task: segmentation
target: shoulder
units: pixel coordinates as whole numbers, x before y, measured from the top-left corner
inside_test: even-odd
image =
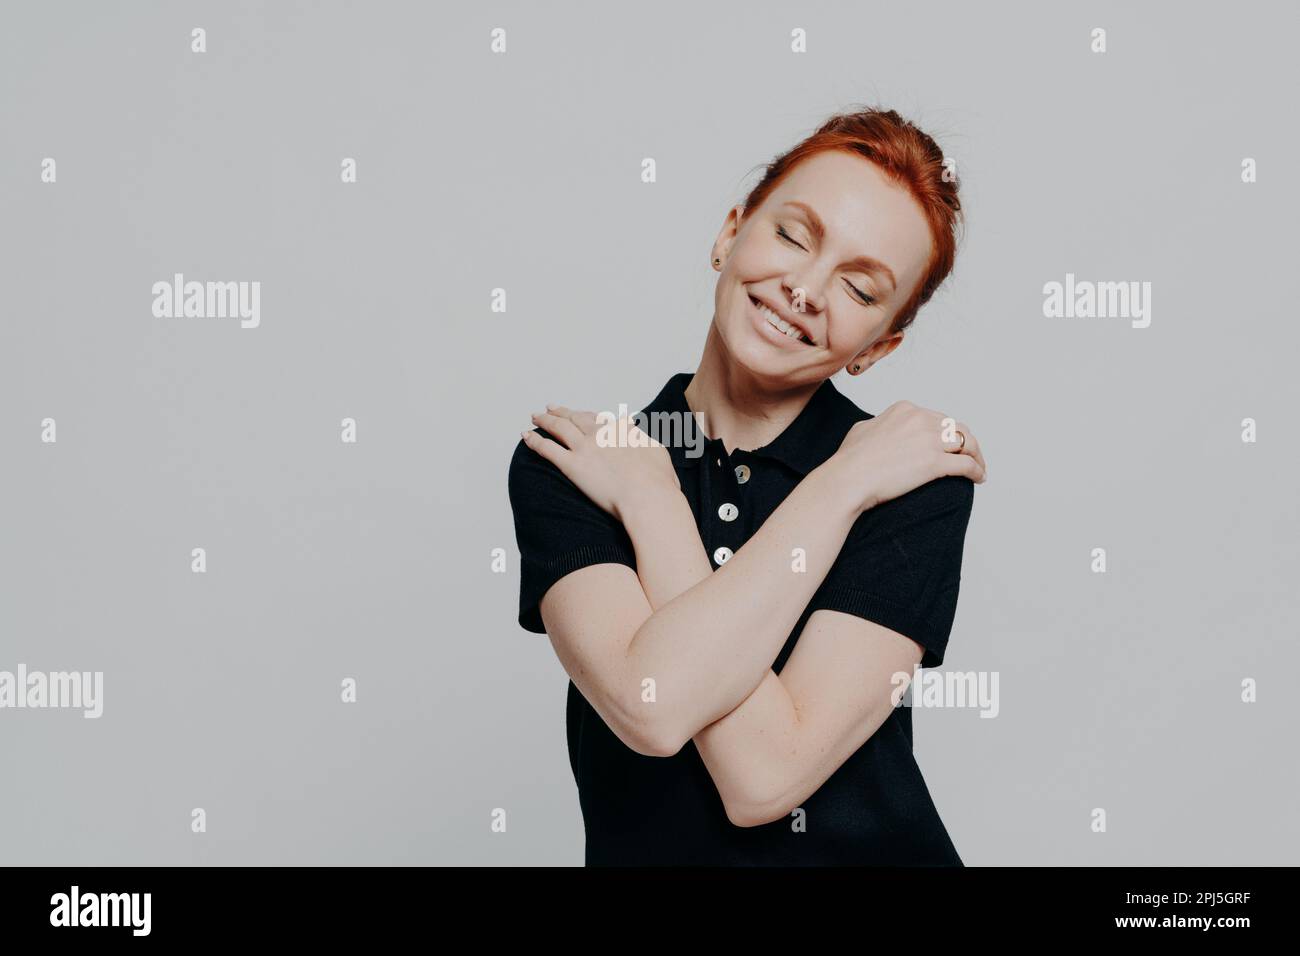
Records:
[[[845,394],[832,386],[828,391],[824,408],[826,416],[831,420],[842,426],[845,432],[855,424],[859,422],[869,420],[875,417],[872,413],[866,411]]]
[[[560,468],[519,439],[515,444],[508,468],[508,486],[511,499],[516,501],[528,497],[534,497],[558,490],[563,491],[566,485],[576,488]],[[538,426],[531,431],[545,438],[555,438]]]
[[[555,464],[520,440],[515,445],[509,465],[507,483],[508,498],[517,524],[536,525],[540,523],[558,521],[567,523],[574,521],[621,527],[621,523],[598,506]],[[545,438],[555,440],[554,436],[537,426],[533,431]]]
[[[970,479],[956,474],[937,478],[879,506],[872,510],[903,515],[914,515],[918,513],[970,512],[973,502],[975,483]],[[875,415],[864,410],[843,393],[836,390],[827,405],[833,418],[842,424],[845,434],[855,424],[873,419]]]
[[[509,463],[509,474],[512,478],[520,474],[535,468],[540,464],[551,464],[531,449],[521,437],[515,443]],[[537,434],[549,437],[545,431],[537,426],[530,430]]]
[[[509,462],[508,473],[510,482],[512,486],[522,477],[550,464],[538,454],[528,447],[521,437],[516,442]],[[531,431],[542,435],[546,434],[542,429],[535,427]]]
[[[937,478],[863,513],[863,523],[853,536],[857,542],[891,540],[911,559],[918,560],[923,555],[937,556],[960,552],[963,547],[972,510],[975,483],[964,476],[952,475]]]
[[[927,513],[963,512],[969,514],[972,508],[975,484],[971,479],[961,475],[948,475],[940,477],[918,487],[896,499],[900,504],[899,511]]]
[[[510,492],[512,498],[549,492],[577,497],[586,502],[586,497],[563,472],[560,468],[519,439],[515,444],[509,464],[508,481]],[[675,373],[665,384],[656,399],[636,414],[647,415],[671,405],[671,396],[680,392],[690,377],[690,373]],[[544,438],[558,441],[555,436],[540,427],[536,426],[529,430]]]

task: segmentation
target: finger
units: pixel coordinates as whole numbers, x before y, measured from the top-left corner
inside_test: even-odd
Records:
[[[957,454],[965,451],[964,442],[969,442],[970,437],[963,424],[949,416],[945,416],[940,413],[934,413],[938,418],[938,426],[940,434],[940,441],[945,452],[951,454]]]
[[[560,405],[548,403],[546,407],[548,412],[570,420],[585,434],[591,434],[597,426],[597,417],[594,412],[583,410],[576,410]]]
[[[967,455],[976,459],[984,471],[987,467],[977,441],[966,423],[958,421],[949,417],[943,417],[941,421],[941,441],[944,447],[944,451],[951,454]],[[950,440],[945,437],[950,429],[942,426],[948,422],[952,422]]]
[[[945,454],[941,465],[944,474],[966,477],[978,484],[985,480],[985,468],[974,458],[964,454]]]
[[[531,417],[534,422],[556,437],[571,450],[583,437],[583,432],[572,421],[567,418],[547,413],[533,413]]]
[[[598,428],[600,424],[597,414],[592,411],[580,410],[578,411],[572,411],[569,416],[585,433],[590,434]]]
[[[525,444],[544,458],[563,470],[562,462],[567,450],[557,442],[543,436],[534,430],[526,430],[521,432],[521,436]]]
[[[987,464],[978,441],[975,437],[973,433],[964,422],[958,422],[957,427],[966,437],[966,442],[962,452],[975,458],[980,464],[982,469],[987,472]]]

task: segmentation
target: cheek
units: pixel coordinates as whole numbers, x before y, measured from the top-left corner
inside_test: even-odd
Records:
[[[889,321],[889,316],[879,309],[863,310],[854,310],[847,315],[843,312],[831,315],[828,327],[828,348],[831,354],[842,359],[850,358],[858,353],[884,331]]]

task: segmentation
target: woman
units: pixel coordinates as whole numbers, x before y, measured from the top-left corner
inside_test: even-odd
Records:
[[[632,427],[625,442],[610,442],[609,419],[555,405],[537,414],[512,455],[509,486],[521,559],[520,625],[548,635],[568,675],[567,742],[586,827],[586,864],[805,865],[843,864],[962,865],[913,758],[910,708],[896,704],[915,667],[941,664],[955,610],[965,529],[985,461],[970,428],[941,414],[900,401],[873,418],[836,390],[829,378],[842,368],[859,376],[901,343],[905,329],[952,268],[961,203],[936,143],[892,110],[838,115],[773,163],[743,204],[730,210],[711,252],[717,278],[715,310],[697,371],[673,375],[637,422],[700,416],[705,454]]]

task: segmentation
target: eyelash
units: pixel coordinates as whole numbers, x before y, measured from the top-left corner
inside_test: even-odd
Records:
[[[850,283],[846,281],[846,285],[856,293],[861,301],[868,306],[876,305],[876,298],[863,293]],[[799,248],[807,251],[802,245],[797,242],[785,231],[783,227],[778,225],[777,228],[777,234],[782,238]]]

